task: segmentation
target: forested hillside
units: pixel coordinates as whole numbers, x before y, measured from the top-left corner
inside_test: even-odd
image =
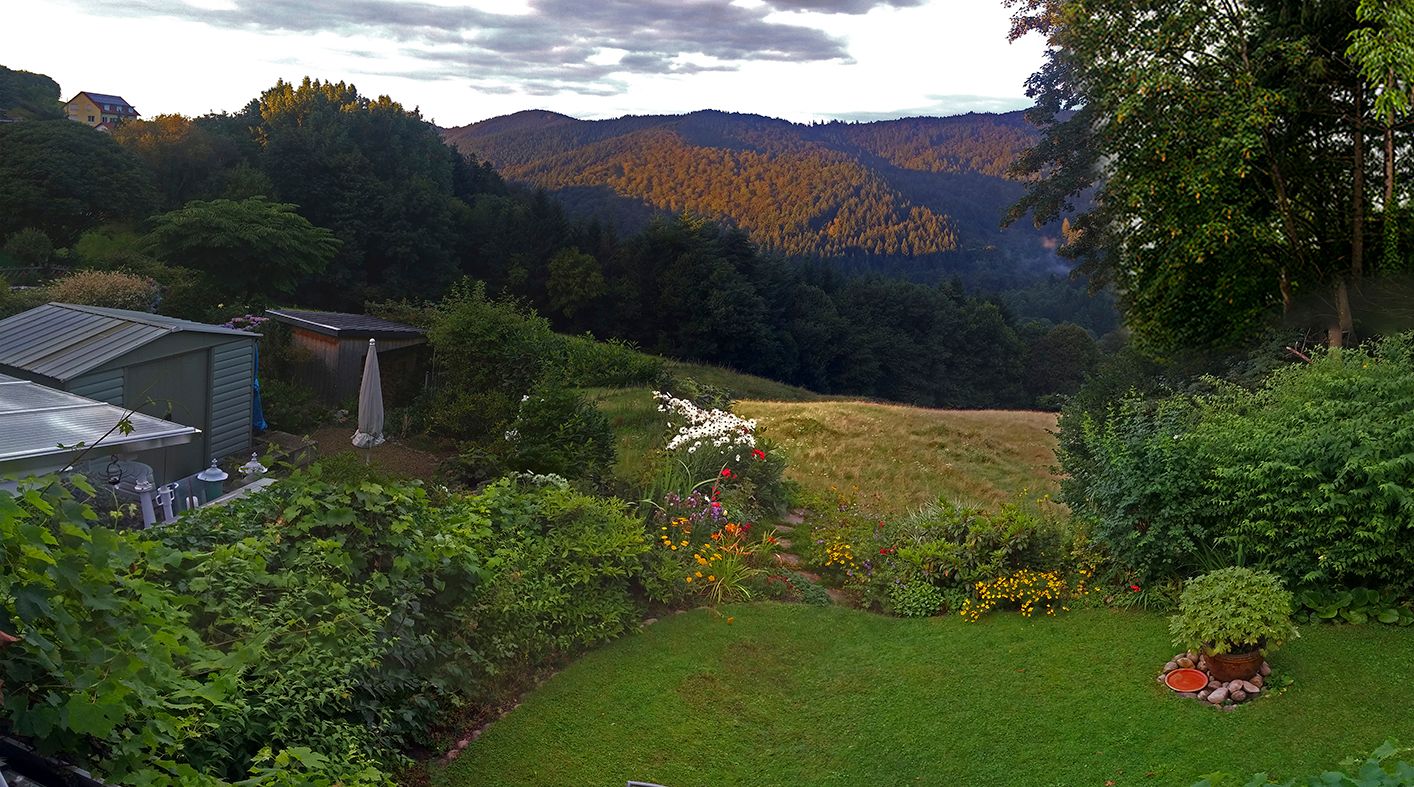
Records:
[[[627,340],[660,355],[727,366],[826,393],[860,395],[937,406],[1050,406],[1094,365],[1095,336],[1114,327],[1104,316],[1045,308],[1084,297],[1078,289],[1047,280],[993,299],[968,292],[948,277],[930,282],[842,275],[830,266],[771,250],[854,249],[876,248],[931,257],[962,242],[950,218],[902,196],[878,168],[818,140],[854,138],[876,152],[913,167],[912,176],[970,178],[1021,188],[994,175],[1023,138],[1019,120],[993,121],[992,148],[968,142],[974,132],[949,121],[934,121],[941,141],[935,150],[918,148],[913,134],[888,134],[889,125],[800,127],[779,121],[710,114],[676,130],[655,127],[655,119],[631,119],[645,134],[599,140],[645,162],[631,166],[592,163],[581,143],[609,128],[539,112],[486,123],[514,151],[514,140],[549,139],[562,127],[582,136],[559,138],[561,170],[544,163],[502,164],[509,171],[611,172],[695,216],[651,216],[633,233],[575,215],[550,194],[508,185],[490,164],[443,142],[436,128],[389,97],[367,98],[346,82],[279,82],[238,111],[194,118],[166,115],[125,123],[107,135],[63,119],[0,124],[0,265],[11,262],[126,275],[132,303],[189,319],[219,322],[278,303],[361,311],[371,302],[436,302],[465,276],[485,283],[488,294],[534,308],[561,332]],[[702,216],[705,205],[753,207],[754,223],[734,228]],[[0,311],[15,311],[44,292],[3,289]],[[689,197],[678,197],[659,174],[673,168],[696,187]],[[91,296],[110,306],[117,288],[107,283]],[[683,133],[696,140],[691,157],[676,156]],[[47,100],[57,103],[59,86],[47,81]],[[1062,323],[1082,319],[1089,332]]]
[[[768,250],[794,256],[830,259],[846,269],[888,272],[927,282],[955,276],[984,288],[1011,288],[1063,269],[1055,254],[1060,232],[1019,225],[1004,231],[998,227],[1008,207],[1020,197],[1024,185],[1006,175],[1014,159],[1035,141],[1035,133],[1019,113],[914,118],[861,124],[837,122],[803,125],[758,116],[706,111],[680,116],[629,117],[586,122],[550,112],[529,111],[446,131],[443,137],[463,151],[492,163],[506,178],[544,188],[563,201],[575,214],[603,219],[624,230],[637,230],[656,212],[686,212],[731,222]]]

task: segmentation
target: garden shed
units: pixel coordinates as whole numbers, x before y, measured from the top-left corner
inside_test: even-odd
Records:
[[[359,314],[288,309],[272,309],[265,312],[268,317],[289,327],[292,345],[297,357],[295,372],[301,382],[311,388],[325,402],[337,404],[358,396],[369,339],[375,339],[386,398],[394,402],[405,400],[421,388],[423,380],[426,338],[423,330],[413,326]]]
[[[252,438],[256,333],[141,312],[51,302],[0,321],[0,373],[200,430],[200,434],[185,445],[168,449],[165,471],[172,478],[190,475],[208,465],[211,459],[251,452]]]

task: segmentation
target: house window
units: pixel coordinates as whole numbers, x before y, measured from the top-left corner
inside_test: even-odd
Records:
[[[93,115],[89,115],[87,119],[88,123],[93,123],[94,121],[94,117]]]

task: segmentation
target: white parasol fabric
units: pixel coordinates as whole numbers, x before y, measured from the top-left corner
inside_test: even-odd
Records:
[[[352,439],[352,444],[359,448],[371,448],[384,443],[384,411],[379,368],[375,340],[370,338],[359,395],[358,412],[358,428]]]

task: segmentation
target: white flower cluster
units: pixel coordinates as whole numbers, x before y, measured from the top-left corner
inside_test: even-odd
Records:
[[[705,445],[721,448],[731,446],[756,447],[755,436],[756,420],[744,419],[729,412],[717,409],[705,410],[698,407],[690,401],[673,397],[667,393],[655,391],[659,411],[669,413],[686,422],[668,442],[667,449],[671,451],[686,446],[689,453],[693,453]],[[670,420],[669,427],[676,425]]]

